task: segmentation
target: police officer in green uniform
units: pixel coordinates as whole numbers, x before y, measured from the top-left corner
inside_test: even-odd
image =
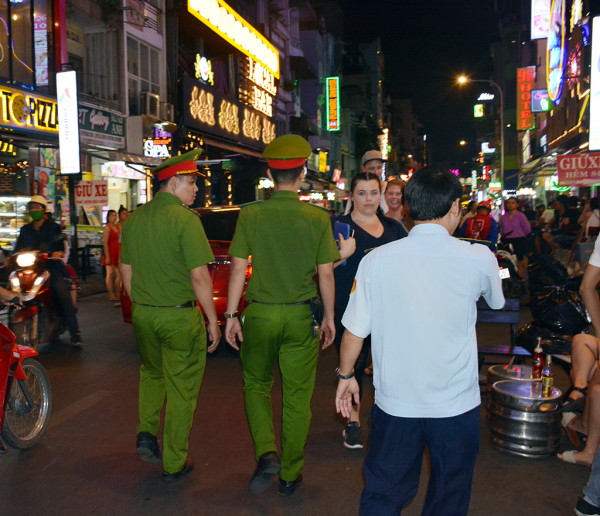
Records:
[[[306,158],[311,155],[311,148],[306,140],[296,135],[285,135],[268,144],[263,154],[268,160],[268,176],[275,183],[274,193],[267,202],[250,204],[241,210],[231,247],[232,267],[229,287],[226,334],[228,343],[237,349],[236,337],[242,342],[241,355],[243,370],[245,405],[258,464],[249,486],[250,493],[261,493],[269,488],[273,477],[279,473],[279,494],[290,496],[302,481],[301,471],[304,461],[304,450],[311,419],[310,403],[315,381],[319,344],[319,327],[311,316],[310,301],[318,294],[313,278],[316,266],[325,314],[320,329],[324,334],[323,349],[333,342],[335,331],[333,320],[334,292],[333,263],[340,258],[334,239],[327,211],[300,201],[297,193],[304,178]],[[283,427],[280,459],[275,442],[271,397],[275,364],[278,359],[283,381]],[[243,288],[250,254],[252,258],[252,275],[245,295],[249,304],[240,319],[236,312]]]
[[[198,215],[187,207],[193,203],[198,189],[196,183],[198,172],[196,162],[200,149],[166,161],[154,171],[161,188],[152,201],[135,210],[123,227],[120,270],[124,286],[132,301],[132,321],[141,358],[139,397],[139,419],[136,448],[141,461],[163,464],[163,479],[176,480],[193,470],[193,460],[187,457],[189,435],[206,362],[207,338],[203,316],[195,301],[198,301],[208,319],[209,353],[217,347],[221,336],[213,298],[212,281],[206,265],[214,258]],[[161,412],[166,397],[162,458],[157,439]]]

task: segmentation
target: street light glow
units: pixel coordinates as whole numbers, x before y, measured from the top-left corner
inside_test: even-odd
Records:
[[[466,145],[466,141],[462,140],[459,142],[461,146],[462,146]]]
[[[468,82],[468,79],[464,76],[462,76],[458,78],[458,82],[460,83],[464,83]]]

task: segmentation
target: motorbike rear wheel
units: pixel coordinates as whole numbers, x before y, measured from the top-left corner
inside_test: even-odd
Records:
[[[52,392],[49,377],[41,364],[32,358],[23,360],[23,367],[28,378],[20,382],[14,379],[5,410],[5,418],[1,434],[5,442],[11,446],[20,449],[27,449],[37,444],[42,437],[49,423],[52,407]],[[25,388],[32,404],[28,402]]]

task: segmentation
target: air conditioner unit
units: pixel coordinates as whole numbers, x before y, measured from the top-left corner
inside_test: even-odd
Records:
[[[140,93],[140,110],[142,115],[146,115],[151,116],[156,118],[160,118],[160,96],[146,91]]]
[[[175,113],[174,109],[174,105],[169,103],[163,103],[162,106],[162,117],[161,115],[162,120],[168,121],[170,122],[174,122]]]

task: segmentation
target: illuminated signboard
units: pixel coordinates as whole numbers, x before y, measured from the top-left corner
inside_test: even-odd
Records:
[[[41,132],[48,134],[58,135],[58,123],[57,100],[2,85],[0,88],[0,126],[15,130],[19,130]]]
[[[565,80],[569,90],[573,89],[580,80],[581,76],[582,60],[582,53],[583,41],[579,40],[576,44],[572,45],[569,49],[565,73]]]
[[[183,82],[184,114],[184,124],[191,128],[235,140],[242,143],[257,147],[263,148],[275,138],[275,125],[265,115],[245,106],[207,86],[189,77],[184,77]]]
[[[143,156],[151,158],[160,158],[165,159],[171,157],[171,138],[149,138],[143,140]]]
[[[273,116],[273,98],[277,93],[277,89],[274,76],[268,69],[248,56],[247,60],[240,60],[240,75],[239,100],[270,117]]]
[[[269,41],[226,3],[222,0],[188,0],[188,11],[236,48],[246,55],[257,61],[270,70],[275,77],[279,79],[279,53]]]
[[[482,104],[477,104],[475,105],[474,106],[474,117],[479,118],[484,116],[484,105]]]
[[[543,39],[548,37],[550,22],[550,6],[551,0],[532,0],[531,13],[531,40],[538,39]]]
[[[60,121],[59,134],[60,166],[61,174],[77,174],[81,172],[79,138],[79,114],[77,100],[77,80],[75,70],[56,73],[57,102],[58,120]]]
[[[547,89],[541,89],[537,90],[531,90],[531,111],[535,113],[538,112],[546,112],[551,110],[553,106],[549,98],[549,94]]]
[[[571,9],[570,26],[571,33],[577,25],[578,25],[582,18],[583,10],[583,0],[573,0]]]
[[[489,101],[494,99],[494,94],[492,94],[484,92],[485,93],[481,93],[477,100],[480,101]]]
[[[481,145],[481,152],[485,154],[490,154],[495,152],[495,149],[489,147],[489,142],[483,142]]]
[[[560,104],[563,86],[564,76],[564,70],[566,62],[566,52],[567,44],[565,30],[565,4],[566,0],[552,0],[550,29],[547,42],[546,70],[547,84],[550,100],[557,106]]]
[[[207,58],[199,55],[201,54],[196,54],[196,60],[194,64],[195,73],[195,77],[209,83],[209,84],[214,85],[214,74],[212,70],[212,65],[211,61],[206,59]]]
[[[600,17],[594,17],[593,20],[591,68],[590,81],[590,109],[589,114],[590,118],[589,125],[589,150],[600,150]]]
[[[326,109],[327,131],[336,131],[340,130],[339,109],[340,109],[339,88],[339,77],[328,77],[326,80],[326,103],[327,111]]]
[[[517,68],[517,130],[526,130],[532,128],[534,125],[534,116],[531,109],[532,91],[535,80],[535,67],[533,66],[523,68]]]
[[[322,151],[319,151],[319,172],[323,173],[327,172],[327,153]]]
[[[343,172],[339,169],[335,168],[333,172],[332,178],[332,182],[335,183],[339,182],[339,181],[341,178],[341,172]]]

